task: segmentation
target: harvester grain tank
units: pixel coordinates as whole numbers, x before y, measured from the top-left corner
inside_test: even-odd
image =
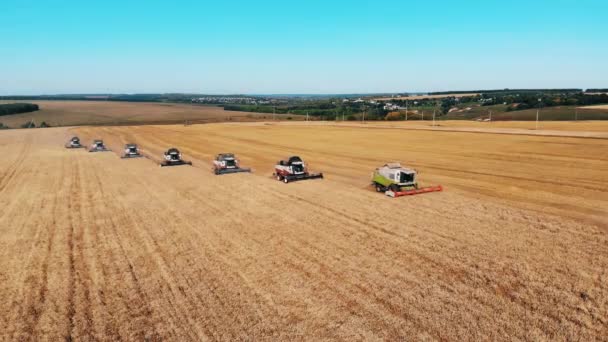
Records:
[[[183,160],[182,157],[181,152],[176,148],[170,148],[165,152],[164,153],[164,159],[160,164],[161,167],[168,166],[189,165],[192,165],[192,162]]]
[[[72,137],[65,145],[66,148],[84,148],[84,146],[80,143],[80,139],[76,136]]]
[[[136,158],[143,157],[143,156],[140,152],[138,146],[135,144],[126,144],[124,148],[124,152],[121,158],[125,159],[132,158]]]
[[[92,144],[90,147],[89,152],[103,152],[110,151],[105,145],[102,139],[96,139]]]
[[[247,172],[251,172],[251,168],[244,168],[240,167],[239,161],[234,154],[230,153],[219,153],[213,162],[214,169],[214,173],[217,175],[232,173]]]
[[[275,166],[275,171],[273,175],[275,176],[277,180],[287,183],[291,181],[303,180],[310,179],[323,178],[323,173],[310,173],[308,170],[306,165],[300,157],[296,156],[292,156],[286,160],[282,160],[278,162]]]
[[[377,192],[384,192],[387,196],[394,197],[398,197],[433,192],[444,190],[441,185],[420,188],[418,185],[417,175],[417,171],[413,169],[403,167],[398,163],[388,163],[374,171],[372,175],[372,184],[375,188]]]

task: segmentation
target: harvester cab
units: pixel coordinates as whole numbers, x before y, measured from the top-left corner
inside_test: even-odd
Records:
[[[134,158],[143,157],[143,156],[139,151],[138,146],[135,144],[126,144],[124,150],[124,154],[120,157],[124,159],[127,158]]]
[[[213,162],[214,170],[214,174],[218,175],[230,173],[247,172],[251,172],[251,168],[241,168],[238,159],[236,159],[235,155],[231,153],[219,153]]]
[[[181,153],[177,148],[171,148],[164,152],[164,159],[161,163],[160,166],[162,167],[167,166],[188,165],[192,165],[192,162],[188,161],[184,161],[182,158]]]
[[[94,141],[90,147],[89,152],[101,152],[110,151],[104,144],[103,140],[97,139],[98,140],[94,140]]]
[[[376,169],[372,175],[372,184],[375,188],[377,192],[383,192],[388,196],[393,197],[397,197],[438,191],[442,191],[441,185],[428,187],[420,188],[417,181],[417,171],[413,169],[403,167],[398,163],[388,163],[381,167]]]
[[[66,143],[65,147],[68,148],[80,148],[85,147],[80,143],[80,139],[76,136],[75,136],[71,138],[68,143]]]
[[[273,175],[275,176],[277,180],[287,183],[291,181],[303,180],[308,179],[323,178],[323,173],[312,173],[308,172],[307,166],[300,157],[296,156],[292,156],[286,160],[282,160],[278,162],[275,166],[275,171]]]

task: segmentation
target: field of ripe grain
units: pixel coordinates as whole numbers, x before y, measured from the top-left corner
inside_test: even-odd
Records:
[[[536,123],[532,121],[497,121],[487,122],[468,120],[436,120],[434,127],[431,120],[410,120],[408,121],[368,121],[364,123],[351,121],[339,122],[324,122],[325,124],[338,125],[358,126],[362,127],[371,126],[373,127],[406,128],[444,129],[448,130],[452,129],[461,130],[482,131],[491,133],[494,132],[499,132],[504,129],[511,130],[510,133],[519,133],[547,135],[547,131],[573,132],[577,132],[586,133],[590,132],[599,133],[608,133],[608,121],[604,120],[590,121],[551,121],[539,122],[538,131],[536,129]],[[313,124],[320,124],[317,121]]]
[[[580,107],[578,108],[585,109],[595,109],[608,110],[608,105],[591,105],[593,106],[588,106]]]
[[[587,120],[608,120],[608,110],[607,110],[601,106],[588,106],[584,107],[568,106],[556,106],[552,107],[545,107],[538,111],[539,117],[539,121],[564,121]],[[523,110],[511,111],[494,112],[491,118],[495,121],[509,121],[513,120],[526,121],[535,121],[536,119],[537,109],[532,108]],[[486,109],[480,116],[484,118],[488,118],[488,113]]]
[[[590,138],[608,139],[608,121],[589,121],[567,122],[555,121],[539,123],[539,128],[535,129],[534,123],[523,121],[499,122],[485,122],[454,120],[437,121],[433,126],[432,121],[413,121],[372,121],[368,122],[338,121],[284,122],[273,122],[274,125],[329,127],[358,128],[380,130],[425,131],[464,133],[482,133],[502,135],[514,135],[555,137]],[[247,124],[260,125],[265,123],[259,122]]]
[[[43,121],[53,126],[100,125],[125,124],[176,123],[198,123],[224,121],[251,121],[257,118],[263,119],[269,116],[266,114],[225,111],[221,107],[213,106],[170,103],[99,101],[49,101],[37,100],[35,101],[20,101],[24,102],[33,103],[40,105],[40,110],[35,112],[0,117],[0,122],[12,128],[18,128],[21,124],[29,122],[33,119],[38,124]],[[278,119],[287,115],[277,115]],[[1,101],[7,103],[16,101]],[[293,120],[297,117],[291,114]]]
[[[608,140],[600,139],[283,124],[213,124],[203,125],[92,127],[0,131],[0,151],[5,160],[0,170],[0,340],[142,340],[147,339],[204,340],[602,340],[608,332]],[[372,168],[395,159],[419,169],[422,184],[444,184],[445,192],[394,199],[373,192],[368,184]],[[273,162],[292,153],[302,156],[313,170],[324,171],[326,179],[283,184],[271,178]],[[212,175],[210,158],[218,152],[236,152],[244,165],[254,167],[253,174]],[[63,149],[63,143],[74,133],[87,142],[101,137],[117,152],[97,153]],[[176,145],[194,165],[164,168],[155,165],[164,149]],[[137,142],[149,158],[123,161],[117,157],[123,142]]]

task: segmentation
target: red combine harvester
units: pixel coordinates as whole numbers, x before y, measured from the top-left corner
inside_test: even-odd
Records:
[[[305,164],[300,157],[296,156],[292,156],[286,160],[282,160],[278,162],[275,166],[275,171],[273,175],[275,176],[277,180],[287,183],[291,181],[294,181],[310,179],[323,178],[323,173],[309,173]]]

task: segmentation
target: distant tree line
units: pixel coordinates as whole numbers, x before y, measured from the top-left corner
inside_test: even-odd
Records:
[[[383,120],[388,112],[384,110],[383,104],[378,103],[374,104],[366,103],[344,102],[337,99],[331,99],[327,100],[307,101],[281,106],[263,105],[235,105],[229,104],[223,105],[224,110],[265,113],[308,115],[313,119],[326,120],[340,120],[343,118],[350,120],[356,120],[355,113],[361,117],[365,115],[366,120]]]
[[[409,103],[409,107],[437,109],[437,115],[442,116],[448,114],[450,109],[466,103],[476,103],[483,106],[506,105],[505,111],[515,111],[536,108],[563,106],[585,106],[603,104],[608,104],[608,95],[600,89],[596,89],[591,93],[586,93],[579,89],[523,90],[517,90],[502,91],[484,92],[479,95],[462,97],[458,98],[453,96],[437,99],[430,98],[414,100],[401,99],[390,101],[404,108]]]
[[[52,126],[48,124],[44,121],[42,121],[37,127],[36,124],[32,121],[28,122],[27,122],[20,125],[21,128],[45,128],[50,127]]]
[[[549,92],[545,92],[537,90],[532,91],[524,90],[520,92],[498,93],[500,92],[485,93],[475,96],[471,96],[458,98],[454,97],[448,97],[440,99],[424,99],[416,101],[418,106],[437,106],[439,110],[438,114],[439,116],[447,114],[449,110],[459,104],[470,103],[478,103],[482,106],[507,105],[506,111],[515,111],[536,108],[563,106],[588,106],[608,103],[608,96],[606,93],[590,94],[579,91],[575,92],[568,89],[560,89]]]
[[[10,104],[0,104],[0,116],[7,115],[25,113],[31,112],[40,110],[38,104],[24,103],[12,103]]]
[[[20,125],[21,128],[45,128],[50,127],[52,126],[48,124],[44,121],[42,121],[37,127],[36,125],[33,121],[29,121]]]
[[[52,126],[48,124],[44,121],[42,121],[37,127],[36,125],[33,121],[29,121],[18,126],[21,128],[43,128],[50,127]],[[0,122],[0,130],[10,129],[11,127],[8,126]]]
[[[608,88],[592,88],[585,91],[588,93],[608,93]]]
[[[608,103],[608,94],[586,94],[582,92],[572,93],[551,94],[543,93],[526,93],[502,95],[490,94],[482,94],[482,105],[486,106],[498,104],[508,104],[507,111],[518,110],[522,110],[539,107],[570,106],[587,106],[591,105],[604,104]]]

